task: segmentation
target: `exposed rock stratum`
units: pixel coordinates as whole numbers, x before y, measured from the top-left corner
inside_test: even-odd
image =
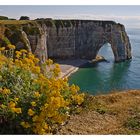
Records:
[[[61,20],[43,19],[38,20],[21,22],[23,21],[15,21],[19,24],[14,24],[10,21],[6,23],[2,22],[0,24],[0,34],[4,39],[0,39],[0,44],[6,43],[5,38],[7,39],[19,49],[23,48],[33,52],[36,56],[40,58],[41,62],[48,58],[59,59],[75,58],[86,59],[95,59],[101,47],[106,43],[110,43],[114,56],[114,60],[117,62],[123,61],[131,58],[131,45],[123,24],[117,23],[113,21],[107,21],[85,20]]]

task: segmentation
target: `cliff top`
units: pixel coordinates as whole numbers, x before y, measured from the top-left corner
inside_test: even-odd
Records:
[[[15,25],[14,24],[16,25],[21,24],[27,24],[33,22],[33,20],[0,20],[0,24],[5,24],[3,25],[11,24]]]
[[[42,19],[30,20],[0,20],[0,25],[21,25],[28,24],[45,23],[46,25],[46,26],[50,27],[54,27],[54,26],[58,27],[62,26],[60,27],[65,27],[78,26],[80,24],[94,22],[94,23],[99,25],[102,26],[106,26],[104,25],[109,24],[114,25],[119,24],[114,21],[100,20],[87,20],[71,19],[47,19],[49,18],[44,19],[40,18]]]
[[[107,20],[93,20],[79,19],[55,19],[45,18],[47,19],[43,18],[45,19],[41,18],[37,18],[39,19],[31,20],[0,20],[0,24],[25,24],[31,22],[40,20],[53,21],[64,21],[62,22],[69,21],[78,21],[81,22],[79,21],[84,22],[86,23],[87,22],[96,22],[94,23],[100,22],[112,24],[116,24],[116,22],[115,21]]]

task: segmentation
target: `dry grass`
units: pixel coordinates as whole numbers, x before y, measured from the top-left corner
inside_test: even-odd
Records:
[[[0,24],[7,24],[5,25],[11,24],[13,24],[16,25],[14,24],[18,25],[30,23],[35,21],[27,20],[0,20]]]
[[[125,91],[112,93],[108,95],[92,96],[87,95],[85,101],[83,105],[82,110],[79,114],[73,115],[70,118],[70,119],[66,125],[62,127],[62,129],[57,133],[60,134],[140,134],[140,90],[128,90],[130,91]]]

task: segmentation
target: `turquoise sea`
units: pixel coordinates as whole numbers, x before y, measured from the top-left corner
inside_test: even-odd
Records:
[[[140,29],[126,29],[127,31],[128,36],[129,36],[132,48],[132,60],[131,60],[124,62],[118,63],[114,63],[114,58],[112,50],[110,46],[110,44],[106,44],[100,49],[99,54],[105,57],[108,61],[109,62],[101,62],[97,64],[88,64],[80,68],[76,73],[72,74],[69,78],[69,83],[72,84],[76,84],[80,87],[81,91],[87,92],[90,94],[96,95],[102,93],[106,94],[111,91],[116,90],[136,89],[140,89]]]

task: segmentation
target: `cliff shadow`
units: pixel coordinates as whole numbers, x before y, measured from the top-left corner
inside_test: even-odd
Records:
[[[53,62],[60,64],[61,65],[67,65],[77,67],[82,67],[88,64],[89,64],[89,60],[85,59],[70,59],[60,60],[58,59]]]

